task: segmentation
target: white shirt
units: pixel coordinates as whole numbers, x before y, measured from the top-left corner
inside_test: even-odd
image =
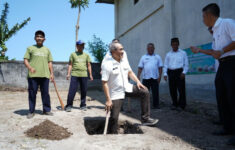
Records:
[[[125,99],[125,92],[129,92],[129,93],[133,91],[133,85],[129,83],[128,78],[128,72],[131,71],[131,68],[127,59],[126,60],[122,59],[120,62],[120,63],[115,60],[112,57],[108,60],[103,60],[102,71],[102,81],[107,81],[109,89],[109,92],[111,100]]]
[[[165,58],[164,67],[163,72],[164,70],[164,76],[167,76],[167,69],[175,70],[176,69],[183,68],[183,72],[185,75],[188,71],[188,60],[186,52],[182,51],[184,50],[178,49],[179,50],[175,52],[172,50],[169,52],[167,54]]]
[[[143,69],[142,71],[142,75],[143,79],[149,79],[153,78],[154,79],[158,79],[159,77],[159,68],[163,66],[162,60],[160,56],[156,54],[151,54],[153,55],[145,54],[147,55],[143,55],[140,60],[138,67]]]
[[[226,19],[218,18],[214,25],[212,29],[213,31],[213,35],[214,47],[215,49],[213,50],[221,50],[232,42],[235,41],[235,20],[231,19]],[[235,55],[235,50],[234,50],[227,52],[223,54],[220,58],[224,58],[223,57]]]

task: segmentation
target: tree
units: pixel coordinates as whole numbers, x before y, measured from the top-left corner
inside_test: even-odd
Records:
[[[2,12],[0,20],[0,48],[1,46],[0,55],[0,59],[3,59],[8,60],[8,57],[5,56],[5,52],[7,51],[7,46],[6,48],[5,42],[10,39],[13,35],[15,35],[17,31],[18,31],[22,28],[30,21],[30,17],[25,20],[20,24],[16,23],[9,31],[9,28],[7,22],[7,16],[9,7],[8,3],[5,3],[4,6],[4,10]]]
[[[100,38],[95,36],[94,34],[93,36],[93,41],[90,42],[89,40],[88,45],[88,49],[89,47],[88,51],[95,57],[95,61],[98,61],[100,63],[102,62],[103,58],[108,50],[108,45],[103,42]]]
[[[84,8],[88,7],[89,3],[89,0],[70,0],[71,6],[71,8],[77,8],[78,6],[78,14],[77,23],[75,29],[76,33],[75,31],[75,37],[76,35],[75,41],[78,41],[78,31],[80,27],[79,24],[80,16],[81,12],[81,8],[86,9]]]

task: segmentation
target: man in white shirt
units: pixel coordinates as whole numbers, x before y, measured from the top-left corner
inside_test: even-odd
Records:
[[[212,29],[213,31],[214,49],[208,50],[203,50],[193,46],[191,48],[192,52],[197,53],[199,52],[210,55],[219,60],[219,66],[218,70],[216,74],[215,82],[216,92],[216,97],[218,102],[221,106],[219,107],[222,115],[222,122],[225,129],[214,133],[214,134],[219,135],[224,135],[235,134],[235,20],[231,19],[226,19],[220,18],[220,9],[218,5],[213,3],[204,7],[202,11],[203,13],[203,20],[205,25],[209,27],[213,27]],[[228,142],[227,144],[235,146],[235,136],[233,136]]]
[[[162,70],[163,65],[162,60],[160,56],[154,53],[155,48],[153,43],[148,43],[147,46],[147,54],[143,55],[140,60],[138,67],[138,76],[137,74],[138,79],[140,79],[141,72],[142,74],[143,81],[141,82],[148,88],[149,92],[151,88],[152,91],[153,101],[153,109],[159,109],[159,86],[161,78]]]
[[[172,100],[173,104],[172,109],[177,109],[178,105],[181,109],[184,109],[186,106],[186,102],[185,83],[185,74],[187,73],[188,69],[188,60],[186,52],[182,51],[184,50],[179,49],[179,42],[178,38],[172,38],[171,41],[172,50],[169,52],[167,54],[165,58],[164,67],[164,77],[165,81],[167,81],[167,77],[168,75],[170,93]],[[177,91],[178,89],[179,95],[179,99],[178,97]]]
[[[143,85],[141,83],[136,76],[132,70],[127,59],[125,61],[123,58],[123,52],[124,54],[123,46],[119,43],[111,43],[110,48],[110,50],[112,57],[111,59],[103,61],[102,70],[102,83],[104,91],[106,98],[106,110],[109,111],[111,110],[111,114],[109,126],[109,132],[112,133],[117,133],[118,123],[118,118],[122,103],[125,96],[129,97],[133,97],[140,98],[141,102],[141,120],[143,125],[147,125],[151,126],[156,124],[159,120],[151,119],[150,116],[150,105],[149,100],[150,96],[148,91],[146,87]],[[129,83],[128,78],[129,77],[134,81],[138,84],[137,85],[133,85]]]

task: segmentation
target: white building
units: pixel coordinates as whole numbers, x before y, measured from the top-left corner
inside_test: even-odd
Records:
[[[170,39],[173,37],[178,37],[180,41],[180,48],[185,49],[191,46],[197,46],[206,44],[212,42],[212,37],[205,26],[202,21],[202,8],[210,3],[216,3],[220,6],[221,12],[221,17],[226,18],[235,18],[235,0],[97,0],[98,3],[107,3],[115,5],[115,37],[119,39],[124,46],[128,56],[130,64],[133,70],[137,73],[137,67],[140,57],[146,53],[146,47],[147,43],[151,42],[155,44],[155,53],[158,53],[162,58],[164,60],[166,53],[171,50],[170,43]],[[215,73],[207,74],[187,75],[186,79],[188,96],[198,99],[205,99],[214,100],[214,83]],[[161,91],[163,92],[167,89],[163,87]],[[164,87],[165,81],[162,81]]]

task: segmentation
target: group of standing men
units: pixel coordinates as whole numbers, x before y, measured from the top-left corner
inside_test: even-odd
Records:
[[[165,58],[164,67],[160,56],[154,53],[154,44],[150,42],[147,46],[147,54],[141,57],[138,67],[138,76],[135,75],[130,66],[125,52],[122,45],[118,41],[114,41],[110,44],[109,51],[103,60],[101,68],[102,79],[102,83],[106,99],[106,109],[111,112],[109,131],[112,133],[117,133],[118,118],[124,97],[135,97],[140,98],[141,106],[141,120],[143,125],[155,125],[159,120],[150,118],[150,97],[148,89],[152,89],[153,101],[153,108],[159,109],[159,84],[161,80],[162,70],[164,75],[164,79],[169,82],[170,95],[172,99],[173,109],[179,108],[184,109],[186,105],[185,86],[185,75],[188,70],[188,61],[186,53],[179,48],[179,42],[178,38],[171,38],[172,51],[168,52]],[[212,56],[216,59],[218,59],[219,65],[215,80],[216,95],[220,120],[224,128],[220,131],[216,132],[217,135],[234,135],[227,144],[235,145],[235,68],[235,21],[231,19],[226,19],[220,18],[220,10],[217,4],[213,3],[203,8],[203,20],[206,26],[210,29],[213,36],[212,49],[208,50],[203,50],[192,45],[191,49],[195,54],[200,52]],[[28,76],[29,109],[28,118],[32,118],[34,115],[38,85],[41,91],[43,106],[43,113],[46,115],[54,115],[51,113],[50,98],[48,90],[49,80],[54,81],[52,62],[52,57],[49,49],[42,45],[46,37],[43,31],[37,31],[35,34],[36,45],[30,46],[27,50],[24,57],[24,62],[29,71]],[[71,111],[73,104],[73,100],[78,87],[78,83],[80,83],[81,89],[81,109],[86,111],[86,98],[88,71],[91,79],[93,81],[89,55],[83,52],[85,42],[79,41],[76,44],[78,50],[70,55],[67,79],[70,79],[70,73],[72,74],[66,107],[66,111]],[[129,83],[129,78],[136,82],[136,86]],[[143,84],[139,81],[142,72]],[[179,93],[179,99],[178,96],[177,89]]]
[[[140,60],[138,67],[138,77],[140,80],[140,76],[142,72],[143,84],[150,90],[152,90],[153,103],[152,108],[155,109],[159,109],[159,86],[161,79],[162,71],[163,69],[164,79],[165,81],[169,80],[169,88],[171,97],[173,102],[172,109],[178,109],[178,107],[182,109],[186,107],[185,81],[185,74],[187,73],[188,69],[188,61],[186,53],[183,50],[179,49],[179,39],[177,38],[172,38],[171,40],[171,44],[172,50],[167,53],[165,58],[164,65],[160,56],[154,53],[155,48],[153,43],[149,43],[147,46],[147,54],[143,55]],[[179,92],[179,97],[178,95]]]

